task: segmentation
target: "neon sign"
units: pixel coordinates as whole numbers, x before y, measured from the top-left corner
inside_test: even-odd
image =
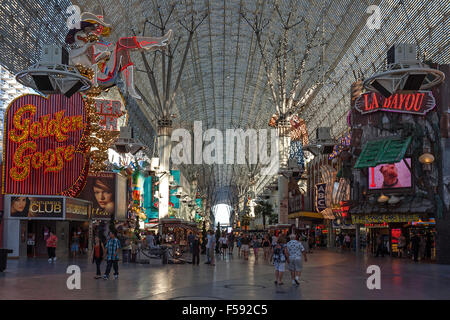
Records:
[[[56,195],[61,194],[73,196],[83,187],[87,172],[89,159],[85,155],[85,149],[82,142],[87,124],[87,117],[81,95],[77,94],[69,98],[62,95],[50,95],[48,99],[38,95],[25,95],[18,98],[9,105],[5,117],[4,136],[3,173],[3,193],[20,194],[37,194]]]
[[[126,113],[122,109],[123,102],[117,100],[101,99],[96,99],[95,102],[97,114],[99,115],[100,119],[99,124],[103,129],[111,131],[116,131],[120,130],[118,123],[118,119]]]
[[[416,91],[414,92],[407,92],[394,94],[388,98],[374,92],[371,92],[363,94],[355,101],[355,108],[362,114],[366,114],[378,111],[383,111],[424,115],[436,106],[435,99],[431,91]]]

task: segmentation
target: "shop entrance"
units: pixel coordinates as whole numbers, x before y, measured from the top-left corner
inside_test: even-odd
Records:
[[[48,231],[56,232],[56,221],[47,220],[35,220],[33,221],[28,221],[27,228],[26,245],[27,243],[27,257],[31,258],[36,257],[47,257],[46,239],[48,235]]]

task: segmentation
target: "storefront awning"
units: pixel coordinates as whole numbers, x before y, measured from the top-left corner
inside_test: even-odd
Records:
[[[289,220],[290,219],[293,219],[301,217],[307,217],[312,218],[323,219],[324,218],[322,214],[317,212],[301,211],[300,212],[296,212],[288,215]]]
[[[368,167],[374,167],[380,164],[389,163],[395,163],[399,162],[403,159],[406,152],[411,142],[412,137],[403,138],[399,137],[390,137],[382,140],[372,141],[367,142],[364,146],[362,151],[354,167],[356,169],[360,169]]]

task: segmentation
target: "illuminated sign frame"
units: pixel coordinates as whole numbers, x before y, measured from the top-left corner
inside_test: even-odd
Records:
[[[86,155],[87,148],[84,142],[86,137],[86,131],[88,120],[85,103],[81,95],[77,93],[70,98],[60,95],[51,95],[47,98],[36,94],[26,94],[15,99],[9,104],[5,114],[4,135],[3,140],[4,148],[3,157],[2,194],[60,195],[73,196],[83,188],[89,168],[89,159]]]
[[[321,212],[327,208],[326,201],[326,188],[327,184],[326,183],[322,183],[320,184],[316,184],[316,208],[318,212]],[[322,203],[323,201],[323,205]]]
[[[365,93],[359,96],[355,103],[355,108],[362,114],[368,114],[373,112],[382,111],[402,113],[419,115],[423,115],[435,108],[436,104],[435,99],[431,91],[406,91],[404,92],[396,93],[388,98],[386,98],[380,94],[372,92]]]

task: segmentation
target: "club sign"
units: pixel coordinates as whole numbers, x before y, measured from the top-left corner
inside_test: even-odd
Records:
[[[79,189],[88,168],[88,159],[81,144],[87,125],[87,118],[83,100],[80,94],[76,94],[69,98],[62,95],[51,95],[47,98],[32,94],[27,94],[16,99],[9,105],[5,115],[4,134],[3,175],[3,193],[14,194],[56,195],[61,194],[69,194],[75,187]]]
[[[365,93],[358,97],[355,103],[355,108],[362,114],[366,114],[378,111],[405,113],[420,115],[424,115],[436,106],[435,99],[431,91],[415,91],[413,92],[408,92],[396,93],[388,98],[386,98],[378,93],[372,92]]]

